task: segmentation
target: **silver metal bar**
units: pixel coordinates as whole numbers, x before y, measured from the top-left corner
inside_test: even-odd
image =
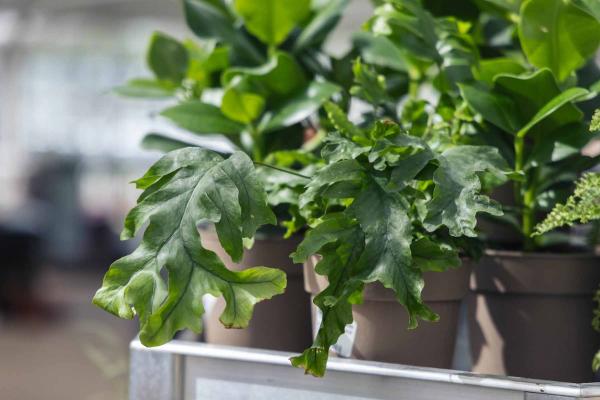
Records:
[[[232,400],[253,398],[257,400],[274,398],[292,400],[308,398],[322,400],[354,399],[435,400],[477,400],[484,399],[507,400],[543,400],[600,399],[600,384],[577,384],[531,380],[518,378],[478,375],[460,371],[446,370],[335,358],[330,359],[326,378],[320,379],[304,376],[301,371],[290,366],[288,353],[175,341],[166,345],[152,349],[145,348],[137,340],[131,344],[132,356],[132,379],[131,400],[177,399],[209,400],[226,398]],[[140,389],[147,380],[161,381],[146,395],[140,396],[145,389]],[[174,359],[169,357],[179,357],[179,372],[175,374]],[[136,372],[135,369],[153,369],[152,372]],[[160,397],[155,397],[158,390],[163,390]],[[161,367],[150,367],[151,362]]]
[[[157,400],[182,400],[183,378],[182,362],[185,356],[175,353],[153,351],[144,347],[140,347],[131,345],[129,395],[130,399]]]

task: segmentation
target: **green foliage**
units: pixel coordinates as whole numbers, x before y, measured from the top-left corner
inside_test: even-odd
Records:
[[[289,34],[294,27],[295,27],[308,16],[310,9],[310,0],[234,0],[235,9],[244,21],[245,25],[249,31],[267,45],[279,45]]]
[[[104,279],[103,285],[94,298],[94,303],[117,316],[130,319],[137,314],[140,322],[140,339],[146,346],[157,346],[169,341],[177,331],[187,328],[199,333],[203,314],[202,295],[224,296],[227,305],[220,318],[225,327],[244,328],[250,320],[254,304],[283,292],[286,284],[285,274],[281,271],[262,267],[248,269],[242,272],[228,271],[216,255],[202,246],[198,229],[199,223],[214,223],[221,244],[233,260],[241,260],[244,238],[251,238],[262,224],[275,223],[275,217],[267,205],[266,194],[260,184],[251,161],[244,153],[236,153],[225,159],[213,152],[197,148],[186,148],[169,153],[153,165],[144,176],[136,181],[137,187],[144,190],[136,205],[127,216],[122,238],[132,238],[144,225],[148,224],[139,247],[131,254],[114,262]],[[168,274],[168,285],[160,274],[164,268]]]
[[[505,221],[517,221],[524,248],[531,250],[546,243],[543,237],[530,238],[538,216],[550,210],[555,203],[565,199],[565,194],[579,175],[596,163],[595,159],[581,155],[581,151],[592,137],[585,130],[585,117],[576,104],[594,97],[596,91],[577,86],[576,72],[593,57],[600,44],[600,22],[597,2],[578,0],[539,0],[511,1],[479,0],[468,6],[461,2],[450,6],[437,0],[384,0],[364,27],[367,32],[357,35],[355,41],[365,64],[354,74],[359,87],[353,93],[373,104],[373,111],[364,115],[367,121],[383,116],[394,119],[400,118],[401,124],[415,134],[424,137],[433,146],[446,146],[450,144],[486,144],[496,147],[501,155],[512,165],[516,204],[505,204],[507,215]],[[422,93],[431,91],[431,86],[440,94],[437,104],[421,99]],[[396,110],[400,103],[404,106],[398,117]],[[403,80],[408,82],[407,86],[394,86]],[[368,82],[363,71],[368,71],[371,78]]]
[[[263,160],[271,151],[296,148],[301,144],[298,133],[302,129],[301,122],[314,115],[327,100],[339,92],[340,88],[327,80],[337,78],[332,72],[332,62],[320,47],[335,26],[348,0],[340,0],[324,4],[318,2],[311,6],[311,0],[293,1],[260,1],[184,0],[184,12],[189,27],[202,41],[198,43],[191,40],[181,42],[162,33],[153,34],[148,50],[146,61],[155,78],[134,79],[114,91],[128,97],[173,98],[178,102],[159,113],[179,127],[197,134],[221,134],[226,136],[234,149],[243,151],[257,161]],[[155,135],[145,143],[158,143]]]
[[[456,145],[441,152],[434,151],[425,141],[406,133],[396,124],[389,121],[379,121],[370,129],[353,128],[336,106],[329,104],[326,108],[339,132],[327,135],[322,154],[328,164],[314,173],[300,197],[300,211],[311,227],[293,255],[294,262],[301,262],[315,254],[320,254],[322,259],[315,268],[317,273],[327,276],[330,285],[313,300],[323,313],[323,319],[313,346],[299,356],[292,358],[292,364],[316,376],[324,375],[329,347],[335,343],[347,324],[352,321],[352,306],[360,297],[365,285],[376,282],[393,291],[398,302],[406,307],[409,315],[408,328],[417,328],[419,320],[436,321],[439,317],[422,301],[421,294],[424,284],[422,273],[426,271],[440,271],[459,266],[457,238],[475,235],[474,229],[478,212],[501,213],[499,205],[481,193],[480,175],[493,174],[502,182],[506,180],[507,165],[494,148]]]
[[[157,32],[152,36],[148,53],[148,65],[158,79],[175,83],[179,82],[184,78],[188,68],[189,60],[188,53],[185,47],[177,41],[167,35]]]
[[[600,43],[600,20],[587,7],[581,6],[577,0],[527,0],[522,3],[519,27],[519,37],[525,53],[532,64],[539,68],[550,68],[559,81],[564,81],[577,69],[583,66],[590,57],[594,55]]]
[[[590,221],[600,219],[600,174],[587,173],[577,182],[574,194],[570,196],[565,204],[559,204],[549,213],[544,221],[536,226],[535,234],[539,235],[562,226],[571,226],[575,223],[586,223]]]
[[[600,46],[599,7],[594,0],[484,0],[448,2],[439,0],[381,0],[362,31],[353,36],[354,50],[336,60],[320,49],[349,1],[212,0],[184,0],[185,21],[201,42],[182,41],[157,32],[151,40],[147,60],[154,77],[132,80],[115,91],[130,97],[171,98],[173,103],[159,114],[177,126],[198,135],[222,134],[238,151],[228,156],[189,146],[193,142],[153,133],[144,139],[144,146],[170,152],[135,183],[144,191],[126,220],[123,238],[130,238],[147,223],[140,247],[112,265],[94,301],[104,309],[124,318],[140,317],[140,338],[147,346],[165,343],[180,329],[200,330],[203,293],[225,297],[227,306],[220,320],[228,327],[246,327],[255,303],[283,292],[286,277],[279,271],[259,266],[240,273],[229,271],[213,253],[204,249],[196,226],[201,223],[215,224],[221,244],[234,260],[241,258],[244,240],[251,239],[260,225],[276,223],[274,211],[287,229],[286,236],[306,229],[306,236],[292,256],[297,263],[319,254],[316,273],[326,276],[330,285],[313,299],[324,315],[313,345],[291,362],[318,377],[325,373],[329,350],[352,320],[352,306],[361,302],[364,287],[377,281],[390,290],[408,312],[408,328],[439,318],[422,300],[424,271],[442,272],[460,265],[459,254],[474,254],[477,218],[488,214],[517,224],[527,251],[544,242],[541,236],[531,239],[537,217],[563,201],[538,229],[539,234],[555,226],[598,218],[598,175],[585,175],[570,200],[565,195],[581,173],[597,164],[597,159],[580,155],[591,137],[585,124],[586,117],[576,103],[591,99],[598,90],[580,87],[576,74]],[[499,205],[486,193],[512,178],[516,204]],[[352,97],[362,100],[364,111],[357,125],[347,117]],[[600,114],[593,117],[591,128],[600,131]],[[306,131],[315,137],[302,144]]]

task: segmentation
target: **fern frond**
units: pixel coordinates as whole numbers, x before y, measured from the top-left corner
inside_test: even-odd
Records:
[[[592,118],[591,124],[590,127],[590,131],[594,132],[596,131],[600,131],[600,109],[596,110]]]
[[[596,173],[587,173],[577,182],[574,194],[568,199],[566,203],[557,205],[550,213],[545,220],[536,227],[535,235],[540,235],[556,228],[563,226],[570,226],[577,222],[584,223],[594,220],[600,219],[600,174]]]

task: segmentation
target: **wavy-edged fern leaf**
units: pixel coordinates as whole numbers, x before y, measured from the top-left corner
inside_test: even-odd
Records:
[[[122,318],[132,319],[137,313],[140,324],[140,340],[147,346],[161,345],[170,340],[176,332],[187,328],[199,333],[203,314],[202,295],[224,296],[227,304],[220,321],[228,328],[242,328],[248,325],[255,303],[283,292],[286,285],[286,275],[280,270],[261,267],[235,272],[228,270],[214,253],[203,248],[198,228],[199,223],[214,223],[222,246],[234,260],[240,260],[243,250],[242,238],[252,238],[259,226],[275,222],[274,214],[267,205],[266,195],[257,178],[252,161],[244,153],[238,152],[225,159],[213,152],[198,148],[185,148],[168,154],[151,167],[143,177],[136,181],[137,187],[144,190],[136,205],[127,216],[122,238],[129,239],[147,223],[141,243],[133,253],[118,260],[111,266],[94,298],[94,304]],[[161,275],[163,268],[168,272],[168,282],[164,281]]]

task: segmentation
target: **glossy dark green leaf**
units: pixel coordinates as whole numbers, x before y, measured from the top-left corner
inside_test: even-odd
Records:
[[[478,174],[485,172],[491,173],[501,181],[506,180],[505,176],[508,171],[508,167],[505,161],[500,155],[497,149],[483,146],[457,146],[444,151],[438,159],[440,164],[433,177],[435,187],[432,199],[427,206],[428,212],[424,224],[427,230],[434,231],[443,225],[447,227],[451,235],[457,237],[463,236],[476,237],[477,213],[483,212],[493,215],[502,215],[502,210],[498,203],[481,194],[481,182]]]
[[[450,268],[455,268],[461,266],[461,261],[456,249],[447,244],[439,242],[427,237],[422,237],[411,244],[411,251],[414,265],[422,271],[429,271],[442,272],[447,270]]]
[[[156,163],[137,183],[139,188],[145,189],[136,206],[126,217],[123,238],[130,238],[148,222],[141,244],[133,253],[115,262],[105,276],[103,285],[94,298],[94,303],[117,316],[130,319],[137,313],[140,321],[140,340],[147,346],[160,345],[172,339],[176,332],[187,328],[199,333],[203,314],[202,295],[207,294],[224,297],[227,305],[220,318],[225,327],[240,328],[247,326],[255,303],[283,292],[286,284],[285,274],[281,271],[262,267],[252,268],[239,272],[229,271],[214,253],[203,248],[197,226],[200,223],[214,223],[221,243],[234,260],[240,260],[242,253],[242,239],[252,237],[260,225],[276,221],[266,202],[266,196],[259,183],[251,160],[245,154],[237,152],[226,160],[212,152],[197,148],[186,148],[168,154]],[[164,268],[168,273],[168,286],[160,274]]]
[[[229,119],[224,115],[218,107],[199,101],[190,101],[166,109],[161,112],[161,115],[169,119],[178,126],[182,128],[198,134],[217,134],[238,135],[245,129],[244,125]]]
[[[509,74],[518,75],[526,71],[525,67],[522,64],[515,60],[510,58],[495,58],[493,59],[487,59],[480,62],[479,68],[476,69],[476,75],[477,79],[485,82],[491,85],[493,85],[495,77],[501,74]]]
[[[222,85],[227,86],[237,77],[243,77],[250,80],[254,84],[264,88],[267,91],[276,96],[287,96],[296,92],[307,85],[307,81],[306,74],[293,57],[287,53],[278,50],[270,59],[267,63],[258,67],[248,68],[239,67],[227,69],[222,77]]]
[[[255,63],[261,63],[265,61],[265,57],[249,39],[245,36],[243,32],[236,27],[233,16],[227,11],[228,9],[224,2],[220,0],[184,0],[184,10],[187,23],[190,29],[199,37],[203,39],[217,39],[230,45],[235,49],[235,54],[243,60]]]
[[[314,81],[302,92],[294,96],[266,115],[261,124],[261,129],[268,132],[293,125],[304,120],[313,114],[328,100],[335,94],[339,92],[340,88],[336,85],[328,82]]]
[[[384,36],[376,36],[368,32],[358,32],[353,35],[353,40],[354,46],[360,50],[361,57],[369,64],[390,68],[402,72],[407,72],[407,67],[404,54],[391,40]]]
[[[356,223],[343,214],[333,215],[307,234],[306,238],[301,244],[294,255],[294,259],[300,262],[316,252],[320,253],[323,257],[316,267],[317,272],[328,276],[329,286],[315,298],[314,302],[322,311],[322,321],[313,345],[298,356],[291,358],[291,362],[295,367],[302,368],[308,373],[318,377],[324,376],[330,348],[345,331],[345,326],[353,322],[352,309],[353,298],[361,294],[364,285],[360,280],[353,277],[351,271],[352,266],[356,264],[364,248],[364,235],[357,227]],[[336,248],[327,248],[328,243],[337,243]]]
[[[519,35],[523,49],[531,63],[540,68],[550,68],[559,80],[563,81],[569,77],[573,71],[584,65],[590,56],[594,54],[600,44],[600,21],[585,8],[577,6],[573,0],[527,0],[522,4],[519,26]]]
[[[304,28],[300,34],[294,45],[294,51],[298,52],[311,47],[320,45],[326,38],[330,32],[334,29],[341,17],[345,8],[348,4],[349,0],[333,0],[325,3],[325,4],[321,9],[317,10],[316,14]]]
[[[418,0],[398,0],[388,2],[379,7],[375,11],[375,15],[369,22],[368,26],[372,32],[378,35],[384,35],[388,37],[401,48],[407,50],[414,57],[424,61],[440,60],[436,49],[436,45],[438,38],[435,31],[436,24],[433,15],[423,8],[422,3]]]
[[[158,79],[178,83],[185,77],[188,69],[189,57],[186,49],[181,43],[167,35],[156,31],[152,36],[147,56],[147,61],[148,65]]]
[[[310,11],[310,0],[235,0],[234,5],[237,12],[243,19],[246,28],[264,43],[271,46],[275,46],[284,41],[292,30],[307,17]]]
[[[124,85],[114,88],[113,91],[119,95],[126,97],[141,98],[147,98],[162,99],[171,97],[175,95],[175,86],[167,82],[163,82],[151,79],[134,79],[129,81]]]
[[[421,295],[424,283],[420,270],[413,265],[410,248],[412,239],[412,225],[405,206],[397,195],[384,192],[376,184],[371,184],[364,189],[353,203],[349,211],[355,215],[365,235],[366,245],[356,268],[360,270],[359,278],[366,283],[378,281],[385,287],[394,291],[397,301],[405,307],[409,316],[408,324],[409,328],[417,328],[419,319],[430,321],[436,321],[439,317],[428,307],[423,302]]]
[[[552,99],[542,107],[524,127],[520,129],[518,136],[524,136],[536,125],[553,114],[564,106],[584,97],[590,93],[586,89],[574,87],[568,89]]]
[[[502,93],[511,98],[517,108],[516,112],[521,124],[519,130],[523,129],[539,112],[556,98],[563,105],[555,109],[552,106],[552,112],[545,115],[544,120],[533,129],[540,132],[550,130],[558,126],[580,121],[583,116],[582,112],[570,101],[562,102],[562,93],[551,70],[543,69],[530,74],[518,75],[498,75],[495,80],[495,93]],[[575,94],[574,99],[579,98],[578,91],[570,91],[567,98]]]
[[[580,153],[582,148],[594,138],[588,133],[586,125],[579,123],[562,126],[550,132],[546,132],[536,139],[527,161],[527,166],[538,166],[543,165],[549,162],[555,162]]]
[[[511,98],[501,93],[493,92],[491,87],[478,83],[472,84],[459,84],[460,91],[462,96],[469,105],[473,109],[487,120],[507,132],[515,134],[520,128],[522,124],[517,111],[517,108]]]

